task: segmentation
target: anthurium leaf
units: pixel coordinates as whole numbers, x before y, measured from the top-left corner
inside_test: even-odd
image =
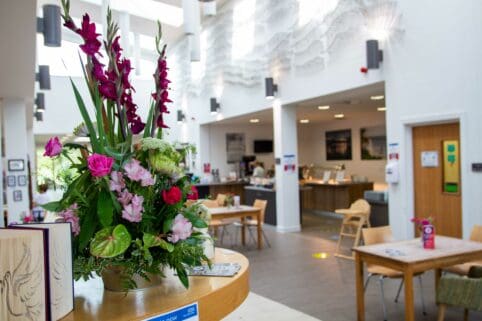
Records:
[[[110,192],[104,191],[106,190],[101,190],[98,197],[97,204],[97,209],[99,220],[101,223],[103,227],[107,227],[111,225],[113,220],[113,214],[114,208],[111,197]]]
[[[130,245],[131,240],[131,236],[125,226],[120,224],[115,227],[108,227],[103,229],[96,233],[93,239],[90,244],[90,252],[93,256],[105,258],[109,258],[117,256],[123,253],[127,250]]]
[[[61,203],[57,201],[55,202],[51,202],[41,205],[40,206],[46,210],[48,211],[57,212],[61,210]]]

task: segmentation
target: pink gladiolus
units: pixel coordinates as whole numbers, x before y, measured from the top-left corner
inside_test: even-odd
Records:
[[[75,203],[72,205],[67,209],[58,213],[59,216],[63,218],[65,222],[67,222],[71,224],[72,232],[75,236],[79,235],[80,231],[79,217],[76,215],[76,211],[78,207]]]
[[[125,182],[122,173],[117,171],[112,171],[111,175],[111,179],[109,183],[111,192],[112,191],[116,191],[120,193],[125,186]]]
[[[59,138],[55,136],[55,137],[50,138],[46,145],[45,146],[45,151],[43,155],[43,156],[54,157],[58,155],[62,152],[62,145],[59,140]]]
[[[142,205],[144,200],[142,196],[135,195],[132,199],[132,200],[131,204],[125,205],[123,210],[122,211],[122,218],[123,218],[131,222],[140,222],[142,219],[142,215],[143,207]]]
[[[90,155],[87,160],[88,163],[88,167],[93,177],[102,177],[108,175],[111,171],[114,160],[113,158],[101,154],[97,154],[95,153],[91,155]]]
[[[119,193],[118,200],[123,206],[126,206],[132,200],[133,196],[133,194],[131,193],[126,189]]]
[[[192,232],[192,225],[182,214],[178,214],[175,218],[171,229],[172,231],[172,235],[168,237],[168,240],[173,243],[177,243],[180,240],[184,240],[188,238],[191,234]]]

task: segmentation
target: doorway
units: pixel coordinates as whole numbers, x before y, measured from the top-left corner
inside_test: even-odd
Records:
[[[413,146],[414,183],[415,217],[421,218],[433,217],[437,235],[441,235],[462,238],[462,210],[461,206],[460,155],[459,145],[460,135],[460,127],[458,122],[454,123],[414,127],[412,128]]]

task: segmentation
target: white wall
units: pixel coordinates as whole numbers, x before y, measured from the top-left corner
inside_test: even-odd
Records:
[[[459,119],[461,126],[461,164],[463,233],[466,238],[474,224],[482,224],[482,199],[480,195],[482,179],[482,174],[471,172],[471,162],[482,162],[482,142],[480,134],[482,91],[480,86],[482,82],[482,39],[477,36],[482,28],[482,2],[477,0],[457,1],[445,0],[435,1],[398,1],[403,18],[405,33],[401,39],[385,46],[384,64],[387,116],[388,143],[399,143],[401,147],[401,178],[400,183],[391,187],[389,193],[390,202],[389,207],[391,225],[399,227],[395,230],[397,237],[410,237],[413,233],[413,226],[407,222],[414,214],[411,138],[409,125]]]
[[[248,124],[243,126],[215,125],[205,125],[208,135],[210,143],[209,151],[211,167],[213,169],[218,168],[221,177],[228,175],[229,171],[235,170],[234,164],[227,164],[226,141],[226,133],[244,133],[245,137],[246,155],[256,155],[256,159],[264,163],[265,169],[269,169],[274,163],[274,153],[255,154],[253,149],[254,145],[254,140],[273,140],[273,129],[272,124]]]
[[[360,132],[360,128],[376,126],[385,126],[385,114],[382,112],[367,114],[367,117],[361,118],[340,120],[319,124],[298,124],[298,144],[299,160],[300,164],[307,165],[313,164],[318,165],[332,166],[340,164],[344,164],[346,168],[345,172],[345,176],[349,178],[351,174],[367,176],[369,180],[378,183],[385,183],[384,172],[386,160],[361,160]],[[326,156],[325,131],[350,129],[351,128],[352,160],[327,161]]]

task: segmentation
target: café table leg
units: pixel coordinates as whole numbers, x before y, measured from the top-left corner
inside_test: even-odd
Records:
[[[440,269],[435,269],[434,273],[435,277],[435,293],[437,297],[438,286],[439,286],[440,279],[442,275],[442,270]],[[437,306],[440,304],[436,303]]]
[[[410,270],[412,269],[407,268],[404,272],[404,276],[405,296],[405,320],[408,321],[414,321],[414,305],[413,284],[413,271]]]
[[[241,229],[241,233],[242,245],[245,246],[246,242],[246,238],[245,231],[246,233],[245,221],[245,217],[243,217],[245,216],[241,217],[241,222],[242,224]]]
[[[365,321],[365,317],[364,292],[364,282],[363,263],[358,252],[355,252],[355,267],[356,285],[356,289],[357,311],[357,321]]]

